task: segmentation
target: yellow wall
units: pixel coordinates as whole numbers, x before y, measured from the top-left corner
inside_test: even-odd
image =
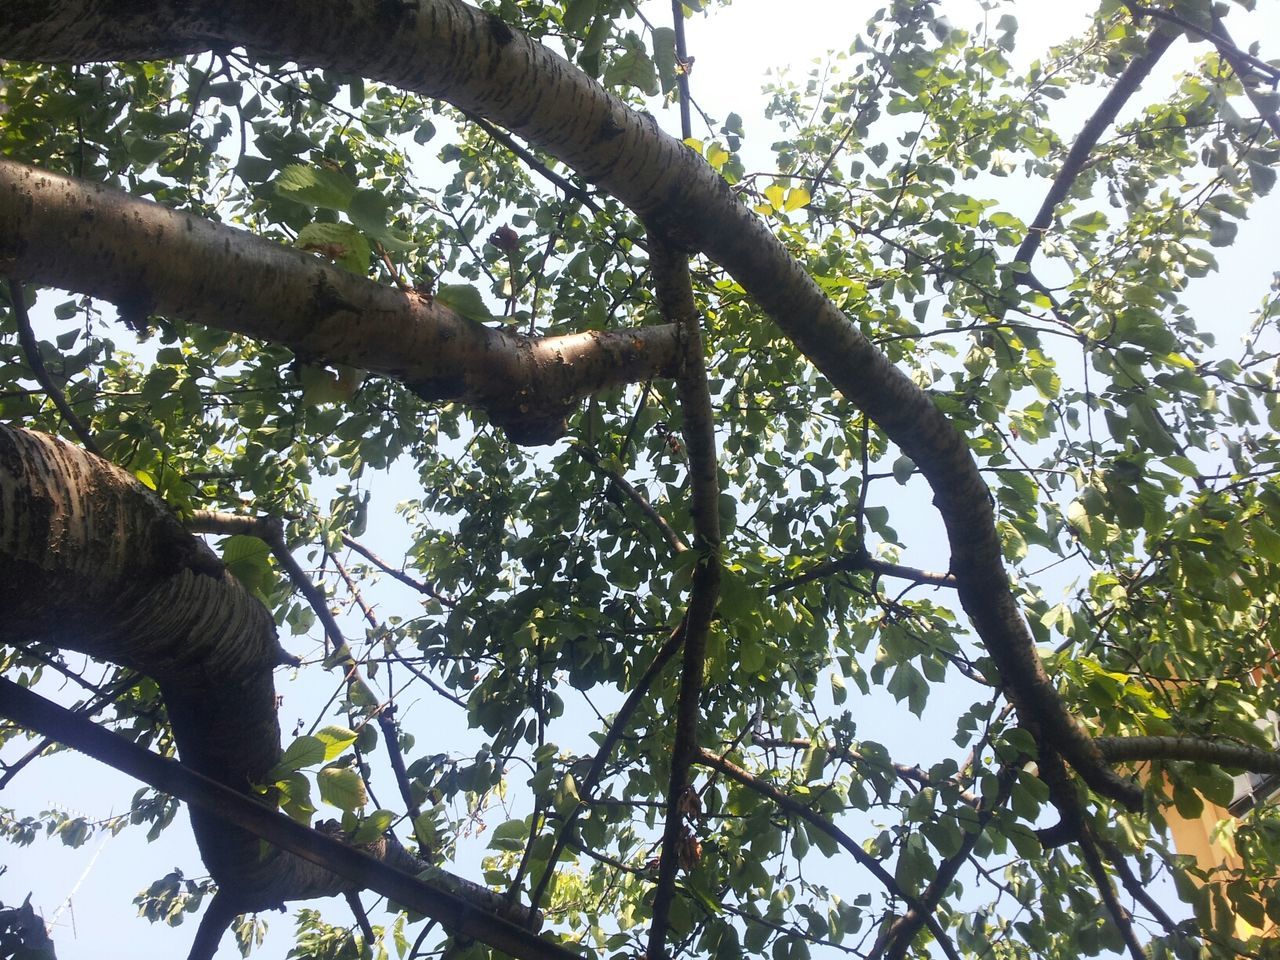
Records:
[[[1226,809],[1206,801],[1201,815],[1195,819],[1184,819],[1172,808],[1165,811],[1176,849],[1180,854],[1193,856],[1201,869],[1209,873],[1217,869],[1240,870],[1243,865],[1229,832],[1219,832],[1219,823],[1235,820]],[[1273,923],[1262,931],[1237,916],[1235,920],[1235,933],[1240,939],[1261,935],[1276,937],[1280,932]]]

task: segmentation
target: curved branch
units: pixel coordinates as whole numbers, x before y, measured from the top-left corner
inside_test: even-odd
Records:
[[[66,421],[72,431],[88,451],[99,457],[103,456],[91,433],[67,400],[64,393],[48,374],[36,339],[33,331],[25,301],[25,285],[12,279],[8,285],[11,304],[17,324],[19,342],[37,381]]]
[[[0,611],[0,643],[22,645],[44,641],[138,670],[157,680],[184,766],[244,794],[266,781],[281,752],[272,668],[291,659],[278,643],[270,613],[229,574],[206,546],[186,531],[158,498],[127,473],[64,441],[0,424]],[[227,824],[206,806],[191,809],[193,829],[206,867],[240,912],[342,892],[351,882],[280,849],[262,857],[256,834]],[[388,840],[386,856],[406,860],[416,871],[422,865]],[[437,870],[439,884],[466,884]],[[513,906],[511,915],[525,922],[532,914]]]
[[[656,293],[665,318],[677,325],[682,346],[676,382],[683,419],[682,431],[688,458],[694,531],[694,549],[698,551],[685,618],[685,639],[658,879],[654,895],[652,923],[647,952],[648,960],[663,960],[670,907],[674,899],[679,845],[685,830],[685,796],[690,787],[690,771],[697,748],[707,638],[715,612],[721,576],[718,473],[713,418],[698,311],[693,296],[687,256],[656,237],[651,238],[650,257]]]
[[[674,553],[682,553],[688,550],[689,546],[645,496],[623,476],[607,467],[595,451],[581,444],[575,444],[574,449],[598,475],[604,478],[629,500],[653,523]]]
[[[931,487],[946,528],[961,602],[1029,731],[1059,750],[1094,790],[1137,809],[1142,789],[1111,771],[1044,671],[1005,569],[990,494],[963,435],[923,390],[866,339],[756,215],[739,200],[716,171],[680,140],[661,132],[653,116],[636,112],[559,56],[490,15],[457,0],[426,0],[403,4],[356,0],[150,0],[67,0],[53,7],[0,5],[0,57],[33,60],[108,60],[174,57],[229,45],[245,47],[254,55],[361,75],[443,100],[499,123],[617,197],[643,220],[652,234],[705,254],[727,270],[846,398],[873,419],[919,468]],[[322,303],[321,323],[331,334],[348,329],[353,314]],[[397,329],[397,351],[405,349]]]
[[[1014,257],[1014,263],[1024,265],[1015,274],[1022,283],[1030,283],[1029,265],[1039,249],[1044,236],[1052,225],[1056,208],[1070,193],[1102,134],[1112,124],[1122,108],[1139,88],[1178,34],[1170,30],[1157,30],[1148,37],[1146,50],[1130,62],[1081,130],[1066,157]]]
[[[563,434],[564,418],[580,398],[611,386],[646,380],[673,371],[677,347],[674,327],[662,326],[529,338],[505,329],[489,328],[419,294],[376,283],[309,253],[114,190],[0,158],[0,274],[102,297],[132,316],[167,315],[282,344],[305,356],[338,362],[398,379],[428,401],[457,400],[480,406],[519,443],[548,443]]]

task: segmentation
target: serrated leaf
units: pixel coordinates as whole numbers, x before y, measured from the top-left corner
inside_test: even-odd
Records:
[[[344,211],[348,209],[357,187],[346,175],[335,169],[293,163],[282,170],[275,181],[275,190],[282,196],[306,205]]]
[[[248,589],[259,593],[264,592],[272,579],[270,564],[270,548],[259,538],[242,535],[237,535],[228,538],[222,545],[222,560],[228,571]]]
[[[396,816],[393,811],[378,809],[364,818],[352,836],[352,841],[357,844],[365,844],[372,843],[383,835],[391,826]]]
[[[668,27],[657,27],[652,32],[652,43],[653,59],[657,72],[662,92],[666,94],[672,92],[678,85],[677,60],[675,41],[675,31]]]
[[[303,227],[294,244],[300,248],[315,253],[340,265],[351,272],[363,276],[368,272],[372,247],[365,235],[354,224],[315,222]]]
[[[363,781],[357,772],[349,767],[327,767],[318,772],[317,781],[322,801],[348,812],[361,808],[367,804],[367,793]]]

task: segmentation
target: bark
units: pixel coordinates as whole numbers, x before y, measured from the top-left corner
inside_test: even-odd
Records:
[[[701,317],[694,300],[687,258],[655,238],[650,247],[655,288],[663,313],[680,330],[681,350],[677,381],[691,492],[691,510],[694,526],[694,549],[699,552],[684,622],[684,646],[658,878],[653,901],[652,925],[647,950],[648,960],[665,960],[666,934],[679,863],[678,850],[686,828],[685,806],[686,792],[691,789],[690,772],[697,750],[707,640],[717,604],[721,575],[718,469],[712,410],[701,331]]]
[[[0,56],[25,60],[76,61],[160,58],[241,46],[262,59],[291,61],[361,75],[443,100],[504,126],[613,194],[667,241],[705,254],[724,267],[846,397],[869,415],[923,472],[946,526],[960,602],[984,643],[1025,727],[1057,748],[1095,791],[1137,808],[1142,790],[1113,772],[1060,698],[1040,661],[1004,568],[988,489],[962,435],[926,394],[872,345],[710,166],[679,140],[660,131],[653,116],[631,110],[568,62],[492,16],[456,0],[282,0],[273,4],[254,0],[62,0],[11,0],[0,7]]]
[[[1243,744],[1190,737],[1152,736],[1098,738],[1097,743],[1104,756],[1111,762],[1155,760],[1182,760],[1210,764],[1262,774],[1280,775],[1280,752],[1269,751]]]
[[[0,611],[0,644],[47,643],[139,670],[158,682],[184,767],[251,797],[281,756],[273,668],[290,659],[277,642],[270,612],[223,569],[218,557],[185,530],[163,503],[129,474],[61,440],[0,424]],[[360,884],[276,848],[262,857],[257,835],[228,824],[206,807],[191,808],[193,827],[204,863],[239,913],[359,888]],[[396,844],[382,850],[385,861],[416,872],[425,867]],[[475,885],[439,872],[438,887],[462,890],[474,900]]]
[[[515,909],[510,919],[494,915],[505,909],[500,896],[487,889],[433,870],[429,883],[410,873],[421,865],[389,836],[359,849],[321,831],[313,830],[178,763],[156,755],[6,679],[0,678],[0,714],[14,719],[205,811],[214,819],[234,823],[255,838],[260,836],[318,874],[349,876],[348,889],[373,889],[395,902],[442,922],[448,929],[487,944],[521,960],[574,960],[582,954],[542,939],[514,922],[528,913]],[[208,926],[224,923],[243,909],[234,887],[221,887],[206,916],[213,916]],[[190,957],[211,957],[216,946],[215,931],[202,924]]]
[[[0,274],[102,297],[140,320],[153,313],[189,320],[288,346],[301,355],[339,362],[399,379],[428,400],[459,400],[480,407],[518,442],[549,443],[564,433],[566,415],[580,398],[608,387],[644,380],[673,371],[677,345],[671,325],[531,338],[469,320],[425,296],[376,283],[308,253],[278,244],[241,230],[135,198],[104,185],[88,183],[0,158]]]
[[[1025,281],[1028,276],[1029,265],[1053,223],[1057,207],[1069,196],[1103,132],[1112,124],[1123,107],[1144,82],[1176,37],[1174,32],[1166,30],[1153,33],[1148,40],[1146,50],[1132,60],[1085,124],[1070,150],[1014,256],[1014,263],[1024,265],[1018,276]]]

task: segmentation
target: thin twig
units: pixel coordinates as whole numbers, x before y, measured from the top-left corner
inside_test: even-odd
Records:
[[[344,532],[340,537],[343,544],[395,579],[423,594],[432,597],[446,606],[452,607],[456,605],[456,601],[440,592],[434,585],[411,577],[401,569],[397,569]]]
[[[593,450],[583,445],[575,444],[573,448],[592,468],[597,474],[606,479],[644,513],[657,528],[676,554],[688,551],[689,547],[684,540],[657,511],[649,500],[635,487],[619,474],[605,466],[598,454]]]
[[[36,380],[61,414],[84,448],[94,455],[105,459],[88,428],[75,412],[62,391],[48,374],[33,331],[25,302],[25,286],[19,281],[11,279],[8,284],[11,302],[17,324],[19,341]]]
[[[945,954],[952,960],[959,960],[959,955],[943,929],[930,910],[926,910],[920,899],[904,890],[884,865],[827,818],[728,760],[706,749],[699,751],[696,759],[699,764],[716,770],[738,783],[768,798],[785,812],[802,819],[830,837],[878,880],[892,896],[905,902],[922,916]]]
[[[682,621],[659,649],[615,716],[599,746],[586,776],[578,788],[579,795],[584,801],[592,798],[612,751],[625,732],[633,715],[666,665],[680,649],[684,640],[686,624]],[[568,841],[572,826],[586,804],[578,804],[565,818],[558,830],[544,872],[530,895],[530,910],[537,912],[555,871],[555,866]]]

